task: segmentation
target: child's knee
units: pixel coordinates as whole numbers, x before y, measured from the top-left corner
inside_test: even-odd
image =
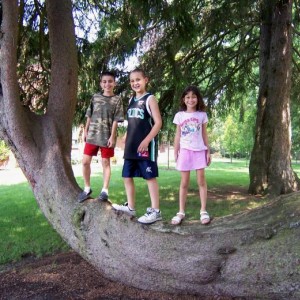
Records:
[[[199,180],[198,184],[199,188],[206,188],[207,184],[206,186],[206,180]]]
[[[102,165],[105,169],[105,167],[109,167],[110,165],[110,159],[108,158],[103,158],[102,161]]]
[[[87,160],[83,160],[82,163],[83,167],[89,167],[91,163],[91,161]]]

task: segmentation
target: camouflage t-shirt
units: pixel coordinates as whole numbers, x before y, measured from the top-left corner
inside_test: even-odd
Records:
[[[99,93],[97,93],[92,97],[90,105],[86,113],[86,117],[90,117],[90,122],[86,142],[92,144],[97,145],[103,147],[107,147],[107,143],[109,138],[110,138],[113,121],[122,122],[124,117],[121,97],[116,95],[112,96],[105,96]]]

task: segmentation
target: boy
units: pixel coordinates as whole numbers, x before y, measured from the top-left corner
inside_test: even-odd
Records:
[[[114,95],[114,89],[116,85],[115,75],[110,72],[103,72],[100,79],[100,85],[104,93],[97,93],[92,97],[90,105],[86,113],[87,120],[84,132],[84,137],[85,145],[82,164],[83,168],[84,190],[79,195],[78,200],[80,203],[88,199],[92,191],[90,184],[91,165],[92,157],[97,155],[98,151],[100,150],[102,159],[103,177],[103,186],[98,199],[102,201],[108,201],[108,191],[111,173],[110,158],[114,156],[114,150],[117,134],[117,123],[123,121],[123,108],[121,98],[122,97]]]

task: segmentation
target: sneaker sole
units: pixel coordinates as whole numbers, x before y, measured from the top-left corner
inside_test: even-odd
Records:
[[[119,209],[115,207],[114,208],[114,204],[112,204],[112,207],[115,211],[124,213],[132,217],[135,217],[136,215],[136,213],[132,213],[127,211],[121,210],[123,209]]]
[[[108,196],[107,198],[105,197],[106,198],[100,197],[98,197],[99,201],[104,201],[102,202],[108,201]]]
[[[139,220],[137,221],[141,224],[149,225],[154,223],[158,221],[161,221],[162,219],[162,217],[159,218],[150,222],[146,222],[140,221]]]
[[[80,203],[81,203],[90,198],[92,197],[90,197],[91,193],[90,193],[84,198],[82,198],[77,201]]]

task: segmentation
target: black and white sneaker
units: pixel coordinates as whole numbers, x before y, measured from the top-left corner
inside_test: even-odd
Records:
[[[99,196],[98,199],[101,201],[107,201],[108,199],[108,194],[104,191],[102,191]]]
[[[91,188],[89,192],[84,191],[84,190],[79,194],[78,198],[78,202],[81,203],[88,199],[92,192]]]
[[[122,211],[130,215],[130,216],[134,216],[136,215],[136,211],[134,209],[130,209],[127,202],[121,205],[117,204],[112,204],[112,206],[115,210]]]
[[[147,208],[147,210],[146,214],[145,214],[139,218],[138,217],[138,222],[144,224],[151,224],[157,221],[162,220],[161,212],[159,211],[158,213],[155,209],[151,208]]]

